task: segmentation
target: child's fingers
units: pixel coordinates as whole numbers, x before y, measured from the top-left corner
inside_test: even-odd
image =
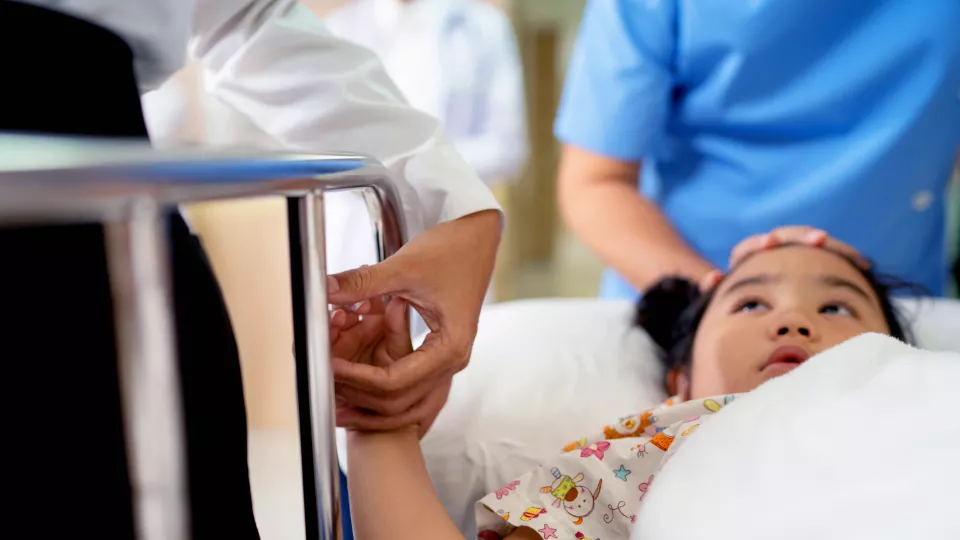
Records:
[[[345,313],[341,310],[335,310],[329,314],[329,326],[330,336],[329,336],[331,343],[335,343],[339,338],[341,330],[346,321]]]
[[[333,329],[338,335],[331,333],[332,355],[352,362],[357,362],[364,359],[368,362],[374,348],[380,340],[383,329],[383,317],[378,315],[369,315],[364,316],[346,313],[347,323],[339,329]]]
[[[384,297],[380,296],[376,296],[365,301],[369,303],[368,314],[383,314],[385,310],[385,301]]]
[[[366,314],[370,312],[371,305],[369,300],[363,300],[350,305],[344,306],[343,307],[346,311],[357,314]]]
[[[347,306],[339,306],[347,312],[361,315],[372,314],[382,314],[384,309],[384,301],[382,297],[375,297],[370,299],[366,299]]]
[[[330,333],[329,338],[331,343],[336,347],[345,333],[349,333],[353,327],[360,323],[361,317],[356,314],[345,311],[341,309],[337,309],[330,314]]]
[[[343,332],[349,331],[365,320],[369,316],[348,311],[339,308],[334,314],[341,313],[342,315],[342,322],[339,328]]]

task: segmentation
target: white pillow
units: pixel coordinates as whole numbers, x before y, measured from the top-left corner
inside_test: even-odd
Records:
[[[422,444],[428,469],[446,509],[466,536],[475,535],[474,503],[484,495],[503,486],[539,464],[539,460],[558,453],[564,444],[582,436],[593,434],[622,415],[652,407],[667,398],[662,386],[662,371],[653,346],[645,332],[631,326],[635,306],[630,301],[586,299],[567,300],[551,299],[495,304],[484,308],[470,366],[455,377],[450,399]],[[914,330],[921,344],[931,349],[960,351],[960,302],[945,300],[923,300],[918,309],[916,302],[906,303],[915,321]],[[340,462],[346,469],[344,437],[338,433]]]
[[[912,330],[917,346],[932,351],[947,351],[960,352],[960,300],[948,299],[923,298],[898,301],[898,308]]]
[[[422,444],[429,473],[449,514],[468,538],[475,533],[474,505],[478,499],[539,465],[539,459],[557,454],[565,443],[598,430],[605,424],[614,422],[620,415],[653,406],[666,398],[660,382],[662,371],[654,355],[654,347],[645,333],[629,327],[631,305],[598,301],[542,300],[493,305],[483,311],[470,365],[455,377],[450,399]]]
[[[717,540],[805,540],[890,539],[960,539],[960,523],[955,512],[960,508],[958,449],[960,445],[960,425],[954,416],[960,372],[960,353],[919,351],[880,334],[867,334],[822,353],[784,377],[774,379],[737,400],[700,427],[658,475],[638,514],[632,540],[684,540],[694,538]]]

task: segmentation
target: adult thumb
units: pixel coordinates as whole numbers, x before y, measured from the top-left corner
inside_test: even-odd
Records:
[[[396,269],[396,263],[390,259],[388,259],[380,263],[370,266],[364,266],[327,277],[328,302],[332,304],[341,305],[351,304],[374,297],[392,294],[398,292],[401,287],[398,278],[403,274]]]

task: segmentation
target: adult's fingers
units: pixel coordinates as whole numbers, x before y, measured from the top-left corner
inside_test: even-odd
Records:
[[[718,285],[723,278],[723,274],[718,270],[712,270],[705,275],[699,282],[699,288],[702,294],[708,292]]]
[[[418,416],[421,412],[419,410],[420,404],[417,409],[411,409],[398,416],[384,416],[368,411],[354,407],[344,407],[336,409],[336,423],[338,427],[363,431],[390,431],[415,424]]]
[[[327,277],[328,302],[333,304],[348,305],[381,296],[389,295],[403,290],[409,276],[409,272],[404,272],[403,264],[405,259],[395,255],[375,265],[362,267]]]
[[[816,247],[824,247],[838,252],[848,257],[858,266],[864,269],[869,269],[871,265],[870,261],[864,257],[854,247],[829,236],[827,232],[810,226],[785,226],[774,229],[768,233],[751,236],[737,244],[731,253],[729,265],[731,269],[752,253],[790,243],[798,243]]]
[[[452,385],[452,378],[451,378],[428,395],[422,408],[423,413],[418,423],[418,437],[422,439],[432,426],[448,399]]]
[[[871,261],[865,257],[857,250],[853,247],[834,238],[830,237],[825,240],[823,247],[827,248],[840,253],[852,260],[857,266],[864,270],[869,270],[872,266]]]
[[[398,415],[385,416],[355,407],[339,407],[336,412],[337,426],[365,431],[382,431],[393,430],[416,424],[418,428],[418,433],[421,438],[432,425],[449,396],[450,381],[440,385],[412,407]]]
[[[728,268],[733,268],[741,260],[748,255],[755,252],[774,247],[778,244],[779,240],[776,236],[769,234],[762,234],[749,237],[738,243],[731,252],[728,264]]]
[[[808,226],[783,226],[763,234],[754,235],[745,239],[736,245],[732,251],[729,262],[729,268],[733,267],[750,254],[787,243],[802,243],[813,246],[821,247],[828,236],[824,231]]]
[[[808,226],[788,226],[775,229],[770,234],[776,238],[779,244],[790,243],[801,243],[815,247],[823,247],[840,253],[851,259],[855,264],[865,270],[871,267],[871,262],[852,246],[830,236],[826,231]]]
[[[410,409],[422,400],[434,389],[438,386],[438,381],[425,381],[419,385],[404,392],[382,396],[362,391],[343,383],[335,383],[335,393],[346,405],[387,416],[395,416],[401,414]]]
[[[780,237],[782,243],[790,241],[798,241],[811,246],[818,247],[823,247],[827,244],[829,237],[828,233],[822,230],[810,228],[810,229],[803,232],[799,239],[794,240],[792,236],[776,232],[772,233]]]
[[[466,364],[469,351],[460,351],[441,338],[432,339],[432,333],[420,348],[394,363],[384,367],[380,367],[344,362],[333,362],[333,370],[335,380],[376,395],[386,395],[404,391],[413,387],[419,382],[453,374]]]

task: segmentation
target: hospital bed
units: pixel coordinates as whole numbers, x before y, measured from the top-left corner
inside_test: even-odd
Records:
[[[470,365],[454,378],[450,399],[422,443],[428,469],[446,509],[469,539],[475,534],[474,505],[482,496],[500,489],[556,453],[569,442],[598,432],[599,428],[621,417],[656,405],[667,397],[662,384],[662,373],[653,343],[643,331],[631,325],[635,307],[630,301],[589,299],[540,299],[497,304],[484,307]],[[928,350],[960,352],[960,301],[949,299],[901,299],[900,308],[912,328],[918,345]],[[343,466],[349,468],[342,451],[338,452]],[[338,432],[338,444],[344,449],[343,434]],[[960,396],[960,377],[955,383]]]
[[[399,201],[379,166],[358,156],[250,155],[195,153],[177,154],[157,153],[143,146],[17,137],[0,137],[0,219],[3,223],[52,220],[103,220],[111,222],[112,271],[127,278],[118,280],[118,296],[130,302],[119,307],[135,324],[121,326],[124,404],[133,419],[127,434],[138,467],[132,484],[143,494],[138,511],[139,539],[185,538],[184,473],[180,459],[179,413],[176,406],[168,299],[143,292],[166,289],[162,267],[148,263],[165,260],[158,219],[162,207],[189,201],[272,194],[289,196],[292,276],[294,285],[299,406],[301,415],[304,496],[307,538],[339,538],[337,471],[330,434],[332,427],[327,361],[322,238],[322,190],[372,187],[369,201],[376,211],[379,257],[390,255],[404,241]],[[646,408],[665,398],[654,346],[643,332],[630,326],[633,307],[629,302],[597,300],[537,300],[488,306],[482,315],[470,366],[456,377],[449,401],[422,444],[429,472],[447,511],[466,535],[474,532],[474,502],[486,493],[499,489],[571,440],[594,431],[623,414]],[[904,300],[903,304],[921,347],[960,353],[960,303],[950,300]],[[134,429],[147,419],[154,428],[148,431]],[[137,376],[150,369],[151,385]],[[350,468],[341,450],[338,455],[344,469]]]
[[[406,238],[400,199],[383,166],[357,155],[259,154],[224,152],[155,152],[147,143],[0,134],[0,226],[57,222],[104,222],[116,314],[120,379],[137,537],[142,540],[182,540],[188,538],[189,509],[179,394],[168,271],[167,243],[163,229],[162,213],[179,204],[209,200],[272,195],[287,197],[301,455],[307,538],[341,538],[337,464],[335,456],[325,280],[323,198],[326,191],[360,189],[373,213],[379,259],[385,258],[400,248]]]

